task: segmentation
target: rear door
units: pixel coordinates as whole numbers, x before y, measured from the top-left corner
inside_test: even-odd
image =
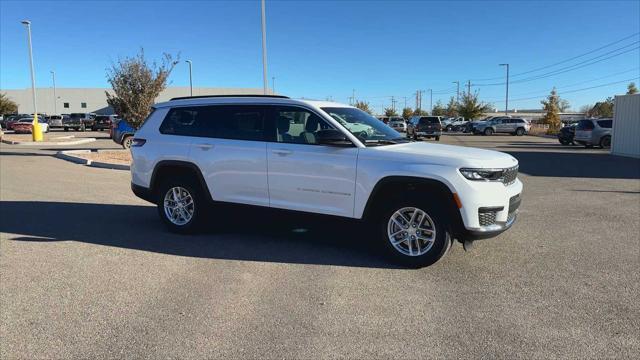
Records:
[[[333,127],[312,110],[295,106],[274,106],[270,114],[271,133],[268,137],[272,139],[267,145],[269,195],[271,207],[350,217],[353,217],[356,167],[358,147],[333,146],[318,144],[315,135],[317,131]]]
[[[592,132],[594,128],[594,123],[590,120],[580,120],[577,125],[576,128],[574,139],[580,141],[587,142],[591,141]]]
[[[260,105],[213,105],[200,107],[197,114],[198,132],[192,135],[190,157],[199,167],[206,182],[213,200],[220,201],[265,206],[269,206],[269,196],[267,182],[267,167],[265,133],[265,107]]]

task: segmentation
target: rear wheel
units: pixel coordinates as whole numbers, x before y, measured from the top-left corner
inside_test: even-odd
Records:
[[[68,127],[64,127],[64,131],[67,132],[69,131],[69,128]]]
[[[600,147],[603,148],[609,148],[611,145],[611,137],[609,136],[603,136],[600,142]]]
[[[453,126],[449,125],[450,126],[447,126],[445,130],[448,132],[454,131],[453,130]]]
[[[517,129],[515,134],[518,136],[523,136],[525,132],[524,128],[519,128]]]
[[[439,141],[440,140],[440,136],[436,136],[435,139],[435,141]]]
[[[485,135],[489,136],[493,134],[493,129],[491,128],[486,128],[484,131],[484,135]]]
[[[395,262],[407,267],[416,268],[432,265],[444,256],[451,247],[452,241],[447,217],[443,216],[443,212],[432,204],[426,198],[422,201],[408,200],[399,200],[387,205],[378,218],[378,235],[384,246],[385,254]]]
[[[202,200],[201,192],[199,186],[191,179],[185,177],[166,181],[160,187],[157,200],[157,207],[159,215],[169,231],[179,233],[193,233],[198,230],[202,220],[206,217],[203,213],[206,206]]]
[[[131,147],[132,142],[133,138],[132,136],[127,136],[123,139],[122,144],[123,148],[126,149],[130,149]]]

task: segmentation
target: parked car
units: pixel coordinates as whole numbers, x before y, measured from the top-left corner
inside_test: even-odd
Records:
[[[131,188],[134,194],[157,205],[159,217],[171,232],[186,233],[197,231],[201,224],[221,221],[219,215],[209,215],[208,208],[237,204],[335,216],[367,222],[371,240],[378,243],[390,257],[409,268],[432,265],[447,253],[454,238],[466,243],[480,237],[492,237],[508,229],[515,222],[521,201],[522,183],[517,179],[518,161],[510,155],[496,151],[410,141],[372,116],[354,107],[337,103],[290,99],[282,96],[213,96],[180,98],[154,105],[155,109],[137,132],[132,142]],[[364,140],[330,115],[336,114],[369,126],[372,136]],[[302,119],[302,128],[292,127],[291,119]]]
[[[12,124],[12,129],[16,133],[32,133],[33,122],[33,118],[23,118]],[[49,128],[48,123],[43,119],[38,118],[38,122],[40,125],[42,133],[49,133]]]
[[[67,115],[50,115],[48,121],[49,127],[50,129],[59,128],[63,128],[65,120],[68,120],[69,116]]]
[[[92,113],[71,113],[66,121],[63,118],[63,125],[64,131],[68,131],[69,129],[73,129],[77,131],[83,131],[94,128],[95,124],[95,119],[96,115]]]
[[[93,130],[106,130],[111,128],[111,125],[117,117],[117,115],[96,115],[95,119],[95,123],[93,127]]]
[[[519,118],[495,118],[475,126],[475,134],[491,135],[495,133],[508,133],[514,135],[521,136],[529,132],[530,128],[530,124],[526,120]]]
[[[456,117],[458,118],[453,118],[445,124],[443,122],[443,127],[445,131],[449,132],[454,131],[464,131],[464,130],[469,122],[468,120],[467,120],[463,117]]]
[[[407,125],[407,124],[404,118],[400,117],[391,117],[388,124],[390,127],[399,132],[406,133]]]
[[[12,114],[8,115],[5,115],[3,119],[0,123],[1,128],[10,129],[10,124],[16,122],[20,119],[26,117],[30,117],[30,115],[26,114]]]
[[[576,145],[575,140],[574,142],[575,131],[577,124],[578,123],[575,123],[568,125],[561,128],[557,135],[559,142],[563,145]]]
[[[598,145],[603,148],[609,148],[611,145],[612,119],[585,119],[578,122],[575,132],[574,141],[575,142],[586,147],[591,147],[595,145]]]
[[[126,120],[122,119],[116,119],[112,124],[110,135],[113,141],[127,149],[131,147],[133,136],[136,132],[135,128],[130,125]]]
[[[439,141],[442,134],[442,128],[441,121],[439,116],[413,116],[408,123],[406,136],[415,140],[419,140],[419,137],[424,137],[428,139],[434,137],[436,141]]]

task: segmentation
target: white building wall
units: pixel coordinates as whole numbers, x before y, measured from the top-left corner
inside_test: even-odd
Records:
[[[56,88],[56,102],[54,108],[54,98],[53,87],[50,88],[36,88],[37,104],[38,112],[49,114],[62,114],[86,112],[95,112],[109,114],[113,112],[107,106],[105,91],[112,93],[111,89],[103,88]],[[17,103],[19,113],[34,113],[31,88],[26,89],[14,89],[0,90],[1,93],[6,93],[9,98]],[[243,94],[263,94],[263,88],[193,88],[193,95],[220,95]],[[162,102],[174,97],[187,96],[190,94],[189,87],[168,87],[157,97],[156,102]],[[86,108],[81,107],[81,103],[86,103]],[[65,108],[64,103],[67,103],[69,107]]]
[[[614,115],[611,153],[615,155],[628,156],[640,158],[640,94],[624,95],[615,97]]]

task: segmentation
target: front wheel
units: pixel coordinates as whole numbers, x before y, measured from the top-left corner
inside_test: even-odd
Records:
[[[606,136],[602,138],[600,142],[600,147],[603,148],[609,148],[611,145],[611,138],[610,136]]]
[[[407,267],[416,268],[432,265],[444,256],[450,248],[452,243],[451,235],[446,222],[447,216],[441,216],[441,212],[429,205],[415,203],[411,201],[397,202],[383,211],[378,230],[386,253],[393,261]]]
[[[523,136],[525,132],[526,131],[522,128],[519,128],[517,129],[515,134],[518,136]]]
[[[486,128],[484,131],[484,135],[485,135],[489,136],[493,134],[493,129],[489,128]]]
[[[435,141],[440,141],[440,136],[436,136],[435,139]]]

